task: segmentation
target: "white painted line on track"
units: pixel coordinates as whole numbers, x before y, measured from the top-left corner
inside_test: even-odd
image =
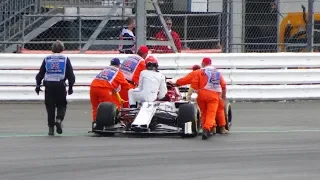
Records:
[[[231,128],[230,134],[241,133],[296,133],[307,132],[311,132],[315,133],[316,132],[320,132],[320,129],[281,129],[275,130],[277,129],[269,130],[232,130]],[[0,133],[0,138],[17,137],[49,137],[46,132],[40,133],[32,133],[28,134],[24,133],[12,133],[8,134],[4,133]],[[52,138],[57,137],[64,137],[89,136],[93,135],[88,133],[89,134],[78,132],[80,133],[66,133],[59,135],[52,136]]]

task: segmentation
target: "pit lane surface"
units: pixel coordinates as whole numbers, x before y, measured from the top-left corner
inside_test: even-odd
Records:
[[[0,180],[7,180],[90,180],[122,179],[149,180],[191,180],[202,179],[212,180],[218,178],[228,180],[233,179],[242,180],[298,180],[305,179],[318,180],[320,176],[320,129],[319,112],[320,102],[302,102],[298,103],[238,103],[232,104],[234,119],[232,133],[224,136],[218,135],[207,141],[202,141],[200,137],[193,139],[167,138],[90,137],[87,133],[91,124],[90,104],[86,103],[70,103],[64,126],[64,134],[54,137],[47,136],[45,107],[41,104],[0,104],[1,123],[0,128],[0,151],[1,155],[0,166]]]

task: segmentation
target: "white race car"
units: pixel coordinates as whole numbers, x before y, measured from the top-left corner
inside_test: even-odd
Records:
[[[112,136],[116,133],[129,134],[139,134],[172,135],[179,135],[183,137],[196,137],[201,131],[200,112],[196,103],[183,100],[179,89],[175,87],[169,82],[167,82],[168,93],[164,99],[153,102],[145,102],[139,105],[138,108],[123,108],[118,111],[115,104],[108,102],[104,102],[100,104],[97,110],[97,114],[96,121],[92,123],[92,132],[96,134],[103,135]],[[226,113],[227,129],[229,129],[231,125],[231,107],[230,103],[226,103]]]

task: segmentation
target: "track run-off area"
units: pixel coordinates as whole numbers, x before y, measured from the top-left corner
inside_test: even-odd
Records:
[[[258,102],[252,103],[236,102],[232,104],[233,125],[230,133],[226,135],[217,135],[206,141],[201,140],[201,136],[191,139],[182,139],[178,137],[146,137],[142,138],[126,136],[104,137],[94,137],[88,133],[91,127],[91,106],[89,102],[72,102],[68,104],[67,114],[63,124],[63,134],[49,137],[48,132],[45,108],[44,103],[6,103],[0,104],[0,115],[1,119],[0,132],[0,151],[1,155],[0,166],[0,180],[69,180],[73,179],[80,180],[132,179],[137,180],[192,180],[201,179],[212,180],[216,179],[225,180],[298,180],[304,179],[313,180],[318,180],[320,176],[320,122],[319,113],[320,101],[303,101],[301,102]]]

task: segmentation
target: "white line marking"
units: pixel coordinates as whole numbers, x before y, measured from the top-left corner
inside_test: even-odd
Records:
[[[276,130],[232,130],[231,128],[230,134],[237,133],[292,133],[311,132],[320,132],[320,129],[300,129],[293,130],[295,129],[289,130],[280,130],[282,129]],[[13,134],[8,134],[2,133],[4,134],[0,134],[0,138],[15,137],[50,137],[45,133],[41,134],[43,133],[31,134],[33,133],[27,134],[17,134],[19,133]],[[68,133],[64,134],[52,136],[52,138],[57,137],[68,137],[85,136],[89,136],[92,134],[80,133]]]

